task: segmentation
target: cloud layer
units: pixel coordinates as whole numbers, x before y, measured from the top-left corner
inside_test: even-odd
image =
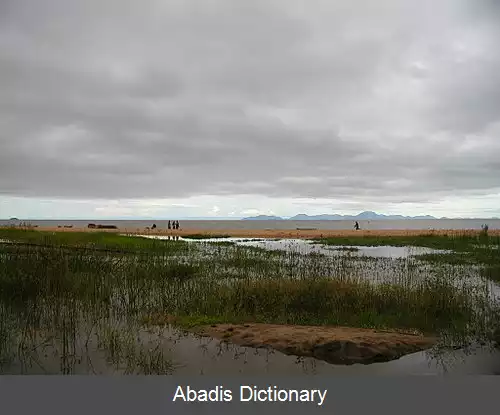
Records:
[[[202,196],[229,197],[252,195],[275,198],[317,198],[385,205],[400,202],[420,203],[500,194],[500,89],[499,8],[495,2],[451,0],[414,2],[395,0],[367,1],[297,0],[240,2],[226,1],[149,0],[144,2],[116,0],[3,0],[0,7],[0,192],[7,197],[62,198],[78,200],[119,199],[183,199]]]

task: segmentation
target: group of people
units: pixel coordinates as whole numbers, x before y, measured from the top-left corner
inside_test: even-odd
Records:
[[[175,230],[178,230],[179,228],[179,221],[170,221],[169,219],[167,227],[170,231],[171,229]],[[146,227],[147,230],[151,229],[152,230],[153,230],[157,228],[157,226],[155,223],[150,227],[152,228]],[[89,227],[91,227],[90,224]]]
[[[168,229],[172,229],[177,230],[179,229],[179,221],[172,221],[172,223],[169,219],[167,226]]]

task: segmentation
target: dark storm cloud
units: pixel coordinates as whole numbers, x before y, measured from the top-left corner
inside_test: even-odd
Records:
[[[0,192],[13,195],[91,199],[100,198],[183,197],[202,194],[223,195],[249,194],[391,201],[426,201],[459,194],[486,194],[500,187],[499,143],[500,109],[500,55],[496,47],[498,9],[484,1],[472,8],[463,1],[421,2],[381,1],[376,4],[366,1],[145,1],[8,1],[0,5]]]

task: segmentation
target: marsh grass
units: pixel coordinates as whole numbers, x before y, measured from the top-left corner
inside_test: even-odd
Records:
[[[114,234],[84,233],[45,234],[41,232],[1,230],[0,237],[19,244],[0,244],[0,370],[14,361],[34,361],[41,365],[37,354],[45,343],[58,350],[59,373],[74,373],[82,357],[81,350],[94,343],[107,355],[109,363],[118,370],[163,374],[173,369],[172,362],[159,345],[145,345],[138,341],[139,325],[160,323],[171,316],[179,325],[190,326],[212,322],[250,322],[321,325],[325,324],[392,329],[412,329],[456,339],[469,339],[490,335],[498,320],[497,306],[488,300],[487,292],[479,287],[458,283],[456,270],[437,265],[434,271],[421,269],[418,260],[410,258],[395,261],[390,259],[368,260],[348,255],[332,258],[316,253],[305,255],[295,251],[267,251],[260,248],[126,237]]]
[[[166,355],[158,342],[151,344],[148,341],[145,348],[138,336],[139,329],[133,330],[129,327],[111,327],[109,326],[102,330],[98,338],[98,348],[105,351],[108,362],[118,371],[121,371],[126,374],[162,375],[171,374],[173,370],[173,363]]]
[[[482,267],[481,275],[493,281],[500,281],[499,269],[500,265],[500,236],[490,236],[484,230],[477,235],[466,233],[451,236],[431,234],[419,236],[405,236],[383,237],[366,236],[343,238],[344,237],[334,238],[318,239],[314,241],[327,245],[389,246],[417,246],[452,251],[448,252],[415,255],[414,257],[419,260],[434,264],[446,264],[460,266],[478,266]]]
[[[0,239],[6,240],[27,246],[48,246],[52,248],[61,247],[68,249],[76,248],[107,251],[112,252],[141,252],[153,253],[158,252],[162,253],[174,251],[188,251],[196,246],[183,241],[173,241],[160,239],[144,238],[136,238],[113,233],[101,232],[42,232],[34,230],[24,230],[5,228],[0,230]]]
[[[500,245],[500,236],[485,236],[484,234],[474,235],[464,232],[463,234],[445,235],[439,235],[432,233],[412,236],[374,236],[368,235],[347,237],[315,238],[314,241],[325,245],[364,246],[414,246],[457,251],[469,251],[475,245],[479,243],[487,246]]]
[[[341,246],[334,249],[338,251],[353,252],[358,252],[359,250],[359,248],[353,247],[343,246]]]
[[[214,285],[204,292],[204,296],[195,290],[185,297],[179,309],[170,311],[185,317],[191,316],[215,319],[219,316],[229,317],[233,320],[268,323],[318,325],[340,325],[356,327],[379,328],[416,329],[425,333],[434,333],[451,330],[464,330],[473,317],[471,298],[466,292],[457,291],[444,281],[430,281],[414,289],[409,289],[401,286],[386,284],[375,286],[365,282],[343,282],[336,280],[313,279],[311,280],[276,280],[240,281],[231,287]]]

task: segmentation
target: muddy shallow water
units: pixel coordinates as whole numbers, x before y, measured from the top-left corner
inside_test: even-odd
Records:
[[[466,354],[462,351],[456,351],[444,357],[444,362],[433,359],[425,351],[411,354],[390,362],[365,365],[334,365],[312,358],[299,358],[263,348],[257,349],[229,344],[207,337],[200,337],[189,333],[181,332],[171,326],[165,329],[143,330],[138,335],[146,353],[160,349],[163,359],[167,360],[170,368],[166,374],[175,375],[233,375],[237,374],[256,375],[260,374],[283,375],[314,375],[319,374],[362,375],[366,374],[385,375],[500,375],[500,352],[492,352],[486,349],[479,348],[472,354]],[[128,373],[126,364],[113,364],[105,353],[96,347],[97,341],[92,341],[85,347],[85,339],[80,339],[79,344],[65,359],[66,373],[95,375],[112,374],[127,374],[141,373],[134,364]],[[61,373],[61,348],[48,346],[39,350],[30,361],[31,365],[26,365],[27,358],[22,365],[18,361],[0,370],[1,374],[54,374]]]
[[[301,239],[281,239],[275,240],[231,237],[225,238],[217,238],[193,239],[178,237],[178,240],[191,242],[204,243],[230,242],[242,246],[257,247],[272,250],[292,251],[303,254],[315,253],[329,255],[341,255],[364,256],[383,258],[405,258],[410,256],[434,253],[446,253],[450,251],[438,250],[422,247],[406,247],[384,246],[327,246],[316,243],[314,241]],[[169,240],[170,236],[140,235],[142,237],[157,239],[165,239]]]
[[[260,374],[265,373],[282,375],[287,374],[390,374],[440,375],[446,373],[463,374],[500,374],[500,353],[493,353],[485,349],[479,349],[475,355],[469,355],[463,363],[464,353],[459,351],[449,356],[444,367],[424,352],[411,354],[390,362],[365,365],[357,364],[348,366],[344,365],[334,365],[312,358],[298,358],[294,356],[288,356],[280,352],[236,346],[208,338],[198,338],[192,335],[182,335],[171,329],[169,334],[171,339],[176,339],[175,355],[181,364],[177,369],[175,373],[184,374],[233,374],[237,373],[254,374]]]
[[[225,238],[217,238],[195,239],[176,237],[178,240],[198,244],[205,253],[217,254],[215,247],[216,243],[229,242],[239,246],[255,247],[273,251],[280,251],[298,255],[317,254],[326,256],[323,261],[325,275],[329,274],[333,268],[341,266],[342,277],[358,279],[360,278],[369,280],[374,283],[397,282],[402,267],[413,266],[412,273],[416,281],[431,273],[436,266],[413,258],[414,256],[435,253],[439,254],[448,253],[452,251],[412,246],[331,246],[319,244],[314,241],[302,239],[262,239],[229,237]],[[455,274],[454,282],[457,286],[468,285],[480,287],[489,291],[494,298],[500,299],[500,285],[486,279],[480,276],[480,268],[476,266],[461,267],[460,275],[456,274],[456,268],[446,265],[440,265],[440,272]],[[171,236],[141,235],[139,237],[170,240]],[[366,262],[360,262],[365,259],[373,259],[374,263]]]

